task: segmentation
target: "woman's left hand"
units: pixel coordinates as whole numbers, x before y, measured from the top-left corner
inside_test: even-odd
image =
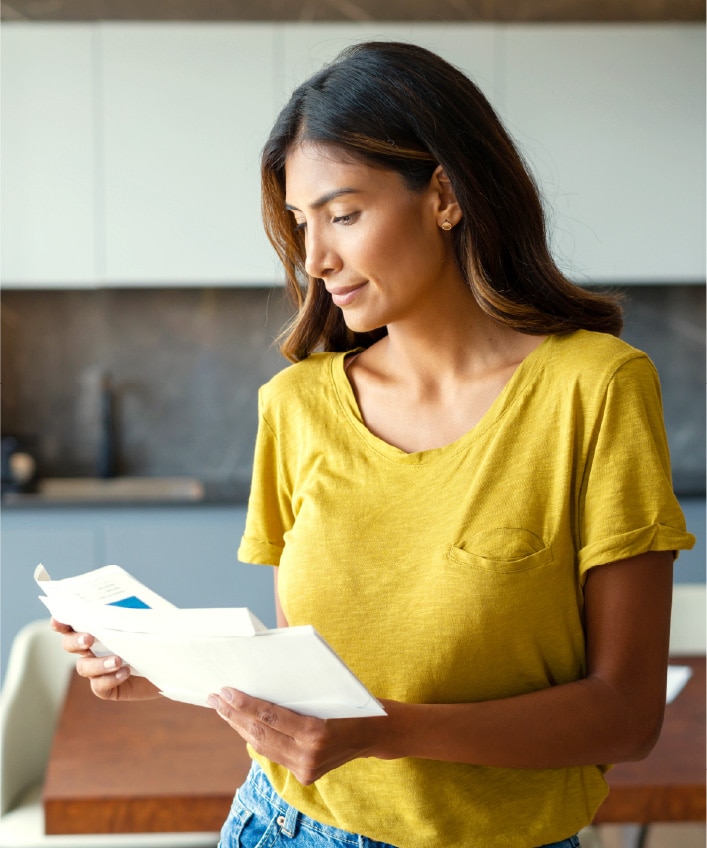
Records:
[[[222,688],[218,694],[209,696],[208,702],[229,725],[259,754],[286,767],[302,785],[309,785],[330,771],[355,758],[373,756],[387,758],[380,742],[387,737],[388,716],[339,719],[322,719],[302,715],[231,688]]]

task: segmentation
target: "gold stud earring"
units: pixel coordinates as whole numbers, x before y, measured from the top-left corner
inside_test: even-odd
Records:
[[[446,231],[450,231],[452,229],[453,225],[447,220],[445,220],[440,226],[442,230]]]

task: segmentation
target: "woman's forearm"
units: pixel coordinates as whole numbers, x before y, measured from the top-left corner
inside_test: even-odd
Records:
[[[414,757],[497,767],[534,768],[557,768],[615,762],[645,757],[656,739],[663,707],[648,707],[655,699],[646,698],[646,707],[635,712],[632,698],[627,698],[599,678],[589,678],[536,692],[488,702],[457,704],[413,704],[383,700],[388,715],[379,717],[324,720],[301,715],[229,688],[209,697],[209,704],[260,754],[287,767],[303,785],[309,785],[333,769],[359,756],[386,759]]]
[[[381,736],[376,755],[386,758],[409,756],[498,767],[535,768],[555,768],[640,759],[647,755],[657,739],[661,726],[663,709],[656,704],[637,707],[635,699],[626,697],[598,678],[588,678],[539,691],[501,700],[467,704],[421,705],[384,702],[389,715],[387,722],[377,725]]]

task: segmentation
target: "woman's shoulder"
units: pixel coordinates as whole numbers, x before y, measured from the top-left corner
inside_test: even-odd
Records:
[[[345,353],[331,352],[317,352],[310,355],[305,359],[285,367],[260,388],[261,398],[270,403],[287,402],[292,402],[299,398],[311,399],[312,396],[321,396],[323,388],[332,384],[333,369],[337,360],[344,357]]]
[[[578,330],[571,333],[558,335],[553,337],[552,355],[554,367],[557,371],[564,371],[567,376],[586,377],[593,380],[602,382],[612,379],[621,368],[629,363],[636,363],[638,367],[653,371],[653,366],[646,353],[629,344],[623,340],[610,334],[586,330]]]

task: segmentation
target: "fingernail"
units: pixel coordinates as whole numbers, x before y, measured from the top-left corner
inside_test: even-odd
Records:
[[[233,699],[233,694],[231,690],[227,688],[222,688],[220,691],[221,698],[230,703]]]
[[[105,669],[110,670],[114,669],[118,666],[117,657],[110,657],[103,661],[103,665]]]
[[[79,646],[85,648],[89,647],[89,638],[87,634],[81,634],[78,638],[78,642]]]
[[[116,681],[120,682],[124,681],[130,674],[130,669],[126,667],[122,667],[116,674]]]
[[[220,702],[218,696],[214,694],[210,694],[206,700],[207,705],[214,708],[218,708]]]

